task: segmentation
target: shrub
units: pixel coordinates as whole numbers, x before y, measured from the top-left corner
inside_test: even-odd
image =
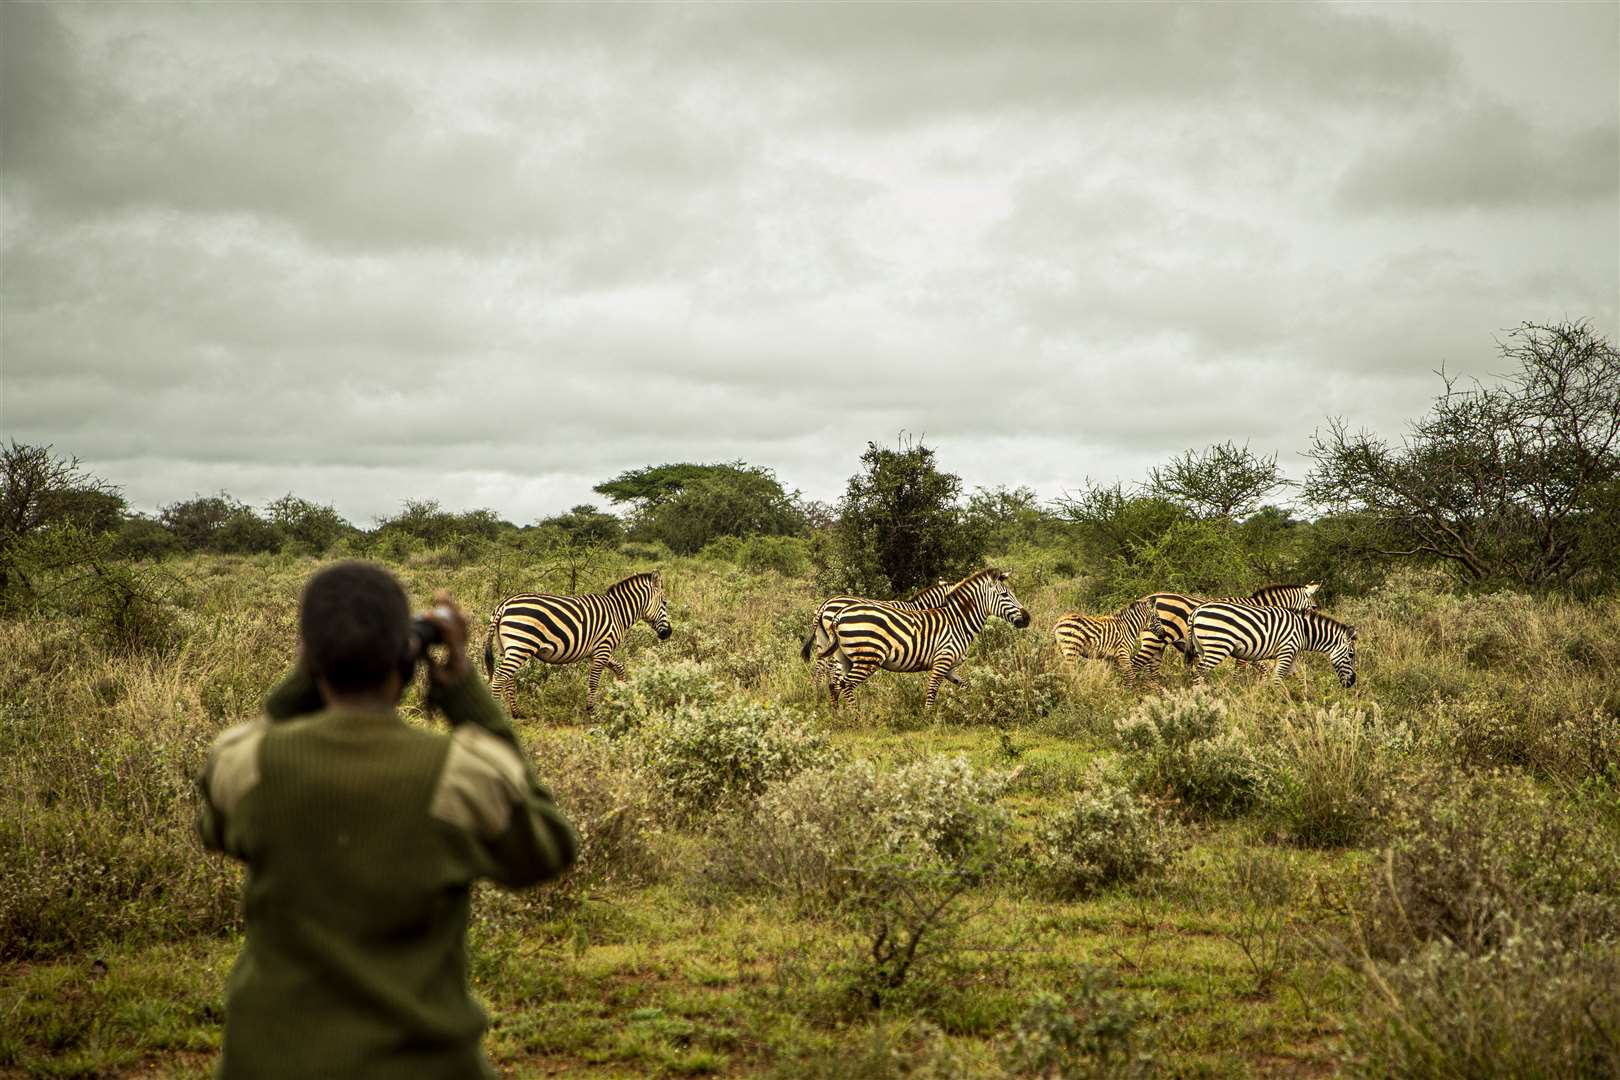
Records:
[[[715,703],[717,692],[713,678],[703,664],[690,660],[671,660],[649,657],[631,670],[628,678],[621,681],[609,681],[604,688],[598,712],[601,722],[596,730],[610,739],[616,739],[645,725],[649,720],[666,715],[684,705],[703,707]]]
[[[643,727],[638,738],[641,763],[659,792],[684,818],[737,805],[760,794],[769,784],[830,761],[833,755],[822,732],[807,726],[802,716],[792,710],[776,706],[743,702],[726,702],[705,706],[688,706]]]
[[[1403,793],[1392,814],[1390,842],[1364,883],[1359,926],[1363,949],[1374,958],[1390,959],[1412,954],[1431,942],[1443,941],[1470,954],[1485,955],[1524,933],[1572,946],[1584,940],[1620,935],[1620,879],[1613,871],[1620,862],[1620,845],[1600,825],[1565,812],[1526,780],[1445,772],[1426,777]]]
[[[937,721],[967,725],[987,725],[1001,727],[1037,722],[1051,714],[1060,703],[1061,676],[1055,672],[1036,669],[1034,663],[1016,663],[1011,671],[990,664],[982,652],[977,658],[979,662],[966,667],[959,673],[964,683],[960,686],[942,685],[936,703]]]
[[[1244,731],[1230,722],[1225,705],[1201,690],[1145,700],[1115,728],[1122,743],[1137,754],[1133,763],[1139,784],[1152,791],[1170,793],[1192,811],[1214,817],[1227,817],[1243,812],[1262,798],[1267,776]]]
[[[1620,714],[1600,706],[1579,710],[1568,698],[1561,686],[1493,680],[1482,688],[1472,689],[1453,699],[1436,699],[1432,704],[1434,728],[1445,739],[1445,748],[1461,763],[1477,766],[1515,766],[1543,775],[1578,782],[1594,777],[1620,779]]]
[[[146,517],[130,516],[120,523],[115,535],[113,553],[121,558],[140,559],[158,559],[175,554],[180,551],[180,544],[173,533],[158,522]]]
[[[796,576],[804,572],[809,566],[808,545],[802,538],[789,536],[752,536],[745,542],[738,560],[743,567],[750,570],[771,570],[786,576]]]
[[[1274,748],[1266,757],[1270,779],[1265,792],[1270,812],[1297,843],[1317,847],[1344,846],[1360,842],[1385,808],[1393,774],[1387,748],[1400,741],[1403,731],[1387,728],[1374,716],[1335,705],[1282,719]]]
[[[1067,997],[1045,992],[1037,996],[1015,1023],[1011,1036],[1003,1045],[1003,1058],[1010,1073],[1048,1080],[1075,1080],[1079,1078],[1148,1076],[1152,1071],[1152,1057],[1141,1048],[1148,1014],[1139,1004],[1109,988],[1102,972],[1090,968],[1082,970],[1077,989]]]
[[[879,771],[869,759],[804,771],[769,788],[746,817],[732,823],[723,842],[714,851],[710,873],[721,882],[743,888],[767,888],[791,899],[800,911],[826,910],[847,895],[873,855],[901,855],[923,863],[957,860],[992,843],[1007,827],[1007,815],[996,805],[1008,782],[1006,774],[976,771],[964,758],[924,758],[889,772]]]
[[[655,793],[625,758],[624,754],[592,738],[555,743],[535,748],[544,780],[549,782],[557,802],[576,829],[580,842],[577,864],[562,884],[570,891],[609,886],[643,884],[657,879],[663,873],[666,842]]]
[[[194,843],[178,829],[135,827],[119,816],[99,811],[0,804],[0,959],[46,958],[112,941],[126,946],[224,930],[238,924],[238,871],[221,859],[201,859]]]
[[[1163,813],[1149,801],[1140,798],[1105,773],[1094,768],[1067,806],[1038,830],[1035,857],[1035,875],[1050,890],[1061,897],[1084,896],[1104,886],[1160,871],[1169,863],[1172,852]]]
[[[1602,1077],[1615,1075],[1620,1049],[1614,1038],[1620,1027],[1620,948],[1610,945],[1575,950],[1533,935],[1514,937],[1490,955],[1478,955],[1441,941],[1406,962],[1369,972],[1364,1006],[1353,1015],[1348,1031],[1351,1073],[1371,1077],[1447,1078],[1469,1076],[1508,1076],[1526,1078]]]

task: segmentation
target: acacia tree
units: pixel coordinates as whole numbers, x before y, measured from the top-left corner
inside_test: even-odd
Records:
[[[1145,488],[1148,494],[1183,505],[1199,517],[1233,519],[1246,517],[1258,510],[1266,498],[1287,484],[1278,470],[1276,453],[1266,457],[1254,453],[1246,444],[1240,447],[1230,440],[1199,451],[1189,450],[1171,459],[1165,466],[1152,468]]]
[[[668,464],[627,471],[593,489],[615,502],[633,505],[634,534],[639,538],[661,541],[677,553],[692,554],[721,536],[794,535],[804,531],[806,521],[796,492],[786,491],[772,470],[740,461],[721,464]]]
[[[14,440],[0,449],[0,544],[7,543],[45,526],[70,520],[97,533],[116,527],[126,507],[118,487],[83,471],[78,459],[56,455],[51,446],[20,444]]]
[[[1548,325],[1524,323],[1500,343],[1502,357],[1518,366],[1497,385],[1465,385],[1441,372],[1444,390],[1425,417],[1411,423],[1398,445],[1364,431],[1352,433],[1341,419],[1315,434],[1309,455],[1315,464],[1303,487],[1307,498],[1327,512],[1364,515],[1379,526],[1366,548],[1385,557],[1430,557],[1451,563],[1472,581],[1502,580],[1530,587],[1591,584],[1614,579],[1613,548],[1593,541],[1620,526],[1620,353],[1584,321]]]

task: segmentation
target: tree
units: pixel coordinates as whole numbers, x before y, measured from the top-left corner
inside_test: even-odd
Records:
[[[223,491],[213,496],[196,496],[189,500],[174,502],[159,509],[159,521],[174,534],[182,549],[188,551],[214,550],[218,533],[233,516],[249,508]]]
[[[1056,502],[1059,513],[1076,527],[1078,537],[1092,559],[1099,562],[1115,559],[1130,561],[1135,551],[1144,546],[1156,543],[1175,525],[1186,518],[1187,512],[1180,504],[1155,496],[1131,495],[1119,482],[1106,486],[1089,482],[1077,493],[1065,495]]]
[[[567,513],[541,519],[537,524],[542,528],[556,529],[561,533],[565,543],[570,546],[607,545],[617,544],[624,536],[624,524],[617,516],[601,511],[593,504],[581,504],[574,507]]]
[[[740,461],[731,465],[719,464],[673,463],[627,470],[614,478],[597,485],[592,489],[616,504],[629,503],[636,512],[645,512],[672,498],[698,479],[749,468]]]
[[[46,526],[70,521],[95,533],[116,528],[126,506],[118,487],[83,471],[78,459],[56,455],[50,445],[36,446],[13,442],[0,449],[0,544],[4,544]]]
[[[1151,469],[1145,489],[1148,494],[1183,505],[1197,517],[1234,519],[1246,517],[1258,510],[1265,498],[1287,484],[1278,470],[1276,453],[1267,458],[1256,454],[1246,445],[1240,447],[1230,440],[1199,451],[1189,450],[1173,458],[1164,466]]]
[[[798,492],[787,492],[770,469],[739,461],[725,464],[669,464],[628,471],[594,488],[617,503],[629,503],[634,507],[633,530],[637,538],[660,541],[679,554],[693,554],[721,536],[794,535],[805,530],[805,517],[798,504]]]
[[[24,541],[43,530],[56,527],[91,537],[116,527],[126,506],[118,488],[84,471],[77,458],[65,458],[54,453],[52,447],[21,444],[14,440],[0,450],[0,603],[13,606],[13,591],[20,587],[24,594],[31,594],[30,574],[19,551]]]
[[[340,539],[357,531],[353,525],[336,512],[332,506],[317,503],[297,497],[289,493],[267,504],[265,517],[281,538],[283,545],[289,545],[308,553],[323,553]]]
[[[894,450],[871,442],[862,456],[863,470],[850,478],[840,509],[837,541],[847,585],[869,595],[895,595],[947,577],[962,577],[980,564],[986,547],[984,530],[975,527],[957,503],[962,484],[959,476],[938,469],[933,448],[903,438]]]
[[[1545,325],[1525,323],[1500,344],[1502,357],[1518,366],[1497,385],[1464,387],[1441,371],[1444,389],[1426,416],[1410,424],[1398,446],[1364,431],[1353,433],[1337,418],[1313,437],[1313,466],[1304,494],[1318,506],[1336,514],[1354,514],[1377,523],[1378,553],[1386,557],[1433,558],[1456,566],[1469,580],[1511,582],[1527,587],[1612,585],[1617,574],[1610,548],[1600,541],[1620,526],[1620,511],[1613,494],[1620,472],[1620,353],[1584,321]]]
[[[989,550],[1004,552],[1019,543],[1030,544],[1039,542],[1049,529],[1052,519],[1039,503],[1036,493],[1028,487],[1010,488],[1002,486],[994,488],[977,487],[968,500],[965,510],[968,520],[985,534]]]

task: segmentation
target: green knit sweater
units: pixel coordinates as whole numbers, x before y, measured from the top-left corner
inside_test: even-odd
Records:
[[[408,726],[392,711],[324,710],[311,678],[296,669],[267,700],[268,718],[230,729],[217,739],[199,782],[203,796],[198,825],[203,844],[245,861],[246,941],[228,981],[221,1077],[467,1077],[492,1075],[478,1044],[487,1019],[468,991],[466,937],[471,882],[486,877],[515,888],[556,877],[576,858],[576,834],[536,778],[501,709],[475,674],[433,694],[453,728],[448,735]]]

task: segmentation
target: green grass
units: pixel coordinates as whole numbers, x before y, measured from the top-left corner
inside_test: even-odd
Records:
[[[1333,953],[1378,842],[1312,851],[1287,845],[1281,829],[1259,812],[1228,822],[1181,820],[1178,853],[1167,873],[1065,903],[1046,898],[1015,873],[994,875],[964,896],[961,936],[924,978],[874,1011],[851,1001],[848,973],[861,945],[848,923],[800,916],[781,896],[716,890],[700,870],[711,823],[670,826],[666,841],[678,856],[647,884],[585,890],[553,903],[512,903],[482,892],[471,938],[474,990],[491,1015],[485,1050],[506,1076],[889,1076],[929,1055],[949,1055],[956,1073],[1004,1075],[1006,1035],[1038,993],[1071,991],[1087,969],[1098,969],[1148,1013],[1148,1043],[1165,1076],[1320,1075],[1344,1065],[1346,1023],[1358,1012],[1362,987]],[[202,854],[190,834],[190,777],[217,731],[249,714],[292,652],[297,591],[315,561],[268,557],[191,559],[174,568],[187,584],[179,650],[161,657],[108,654],[68,623],[0,622],[0,923],[9,941],[0,966],[0,1076],[205,1075],[218,1048],[224,978],[238,948],[237,871]],[[1098,760],[1120,758],[1112,727],[1136,702],[1102,661],[1073,672],[1059,666],[1045,636],[1056,614],[1075,606],[1076,581],[1012,582],[1035,616],[1031,631],[993,628],[968,660],[969,685],[934,716],[922,713],[920,679],[882,673],[861,690],[855,714],[826,706],[797,654],[817,597],[810,582],[695,560],[664,565],[676,635],[663,646],[638,629],[625,650],[631,671],[655,657],[701,660],[726,696],[793,706],[842,753],[894,766],[929,755],[965,755],[976,767],[1010,771],[1008,865]],[[1469,751],[1521,757],[1465,766],[1526,768],[1550,790],[1610,793],[1560,741],[1563,720],[1606,707],[1620,664],[1611,633],[1618,606],[1532,605],[1538,641],[1551,640],[1552,672],[1519,663],[1511,638],[1455,628],[1471,609],[1453,598],[1413,585],[1405,593],[1347,606],[1361,629],[1362,681],[1346,692],[1320,662],[1282,691],[1222,670],[1213,685],[1257,747],[1269,747],[1278,715],[1337,701],[1410,729],[1392,761],[1407,771],[1455,761],[1433,718],[1438,704],[1495,695],[1516,722]],[[520,732],[531,747],[586,741],[582,672],[534,668],[519,678]],[[479,620],[508,588],[557,586],[520,561],[465,566],[426,554],[398,568],[416,600],[447,584]],[[1281,912],[1232,885],[1233,862],[1253,851],[1277,853],[1292,886]],[[1489,668],[1466,659],[1483,639],[1497,652]],[[1166,683],[1185,679],[1172,658]]]

